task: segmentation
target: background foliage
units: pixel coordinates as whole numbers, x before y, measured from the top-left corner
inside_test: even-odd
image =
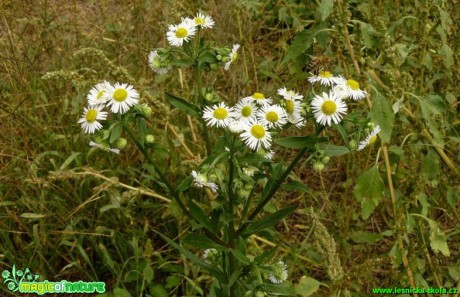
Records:
[[[307,163],[294,173],[305,186],[286,189],[271,209],[294,203],[301,205],[292,216],[264,235],[268,241],[253,235],[250,239],[253,250],[276,245],[288,264],[290,279],[300,296],[368,296],[373,287],[460,287],[460,270],[459,125],[460,38],[459,31],[460,1],[345,1],[232,1],[180,2],[152,1],[9,1],[1,3],[0,34],[0,171],[0,270],[15,266],[27,267],[47,280],[105,280],[114,296],[184,296],[205,295],[209,276],[190,264],[152,230],[157,230],[172,237],[178,236],[190,227],[178,209],[160,194],[162,190],[154,187],[147,169],[142,169],[142,157],[131,146],[118,156],[89,149],[77,122],[89,88],[103,79],[128,81],[141,91],[142,100],[154,106],[157,137],[179,156],[162,162],[172,176],[189,174],[201,157],[187,154],[182,143],[194,148],[193,129],[178,129],[176,124],[186,120],[185,116],[165,103],[164,90],[172,90],[185,96],[190,93],[190,73],[177,71],[167,76],[156,76],[147,68],[147,53],[164,44],[167,25],[200,9],[212,15],[218,24],[211,34],[221,43],[239,42],[243,48],[232,69],[205,83],[213,84],[217,95],[230,102],[259,90],[271,95],[284,84],[307,95],[311,88],[307,81],[309,64],[319,56],[332,57],[332,70],[361,82],[371,95],[367,103],[372,120],[382,125],[381,142],[372,148],[346,157],[335,157],[322,173],[314,172]],[[277,158],[291,159],[290,152],[277,149]],[[161,161],[165,157],[160,151],[156,158]]]

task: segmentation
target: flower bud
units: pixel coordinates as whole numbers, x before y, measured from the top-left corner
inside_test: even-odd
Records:
[[[330,157],[326,155],[322,157],[321,162],[325,164],[326,164],[330,161]]]
[[[205,98],[207,101],[212,101],[214,98],[213,94],[211,93],[206,93]]]
[[[151,144],[154,143],[155,139],[154,135],[149,134],[145,136],[145,141],[147,144]]]
[[[127,144],[127,140],[124,138],[118,138],[115,142],[114,144],[115,148],[120,149],[120,150],[125,148]]]
[[[148,117],[152,114],[152,109],[149,105],[145,104],[144,104],[139,107],[141,108],[139,108],[142,113]]]
[[[354,150],[357,149],[358,145],[357,141],[353,139],[354,140],[350,140],[348,144],[350,148],[350,149]]]
[[[315,161],[313,164],[313,169],[318,172],[320,172],[324,170],[325,165],[320,161]]]

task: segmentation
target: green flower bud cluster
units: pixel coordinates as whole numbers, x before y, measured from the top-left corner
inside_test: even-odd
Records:
[[[325,154],[321,151],[317,151],[311,161],[312,162],[312,166],[315,171],[320,172],[324,170],[326,164],[328,164],[330,160],[330,157]]]

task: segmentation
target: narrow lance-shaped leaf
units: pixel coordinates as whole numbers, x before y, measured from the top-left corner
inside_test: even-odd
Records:
[[[200,112],[199,108],[183,99],[171,94],[166,92],[165,94],[167,99],[170,104],[179,109],[183,111],[187,114],[193,116],[199,116]]]
[[[285,208],[278,211],[256,222],[249,225],[241,235],[244,237],[247,237],[254,233],[261,231],[272,226],[285,217],[292,213],[297,207],[298,206],[290,206],[292,207]]]

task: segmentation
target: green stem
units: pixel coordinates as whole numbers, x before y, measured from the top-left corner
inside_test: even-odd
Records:
[[[273,197],[276,193],[286,178],[290,173],[306,151],[308,150],[308,147],[303,147],[299,152],[296,157],[292,160],[290,164],[283,174],[275,183],[271,188],[267,195],[251,214],[250,214],[247,221],[252,221],[257,215]],[[237,230],[236,234],[238,235],[242,233],[247,227],[249,223],[245,223]]]
[[[229,178],[228,187],[229,207],[229,211],[232,217],[229,223],[228,228],[228,246],[233,250],[235,246],[235,235],[234,218],[233,220],[234,214],[234,206],[233,202],[234,198],[233,191],[234,167],[233,159],[234,157],[234,151],[235,137],[233,134],[231,142],[229,163]],[[235,259],[234,255],[230,252],[228,252],[229,260],[229,279],[235,271]],[[234,297],[234,286],[230,284],[229,291],[229,296]]]
[[[150,156],[145,148],[137,139],[133,133],[126,125],[123,120],[123,127],[133,141],[141,152],[142,152],[146,159],[149,164],[153,166],[156,172],[162,181],[166,186],[171,194],[173,198],[182,210],[183,212],[189,219],[194,220],[193,216],[191,214],[187,208],[181,200],[178,194],[169,182],[163,173]],[[227,243],[224,242],[220,239],[213,233],[209,229],[203,228],[204,233],[212,240],[222,246],[228,247]]]
[[[206,102],[202,94],[202,81],[201,70],[201,66],[197,60],[196,59],[195,73],[197,85],[197,97],[196,104],[200,106],[200,110],[203,110],[205,105],[206,105]],[[208,155],[211,151],[209,138],[207,125],[203,118],[199,118],[202,125],[203,132],[205,143],[206,151],[206,155]]]

